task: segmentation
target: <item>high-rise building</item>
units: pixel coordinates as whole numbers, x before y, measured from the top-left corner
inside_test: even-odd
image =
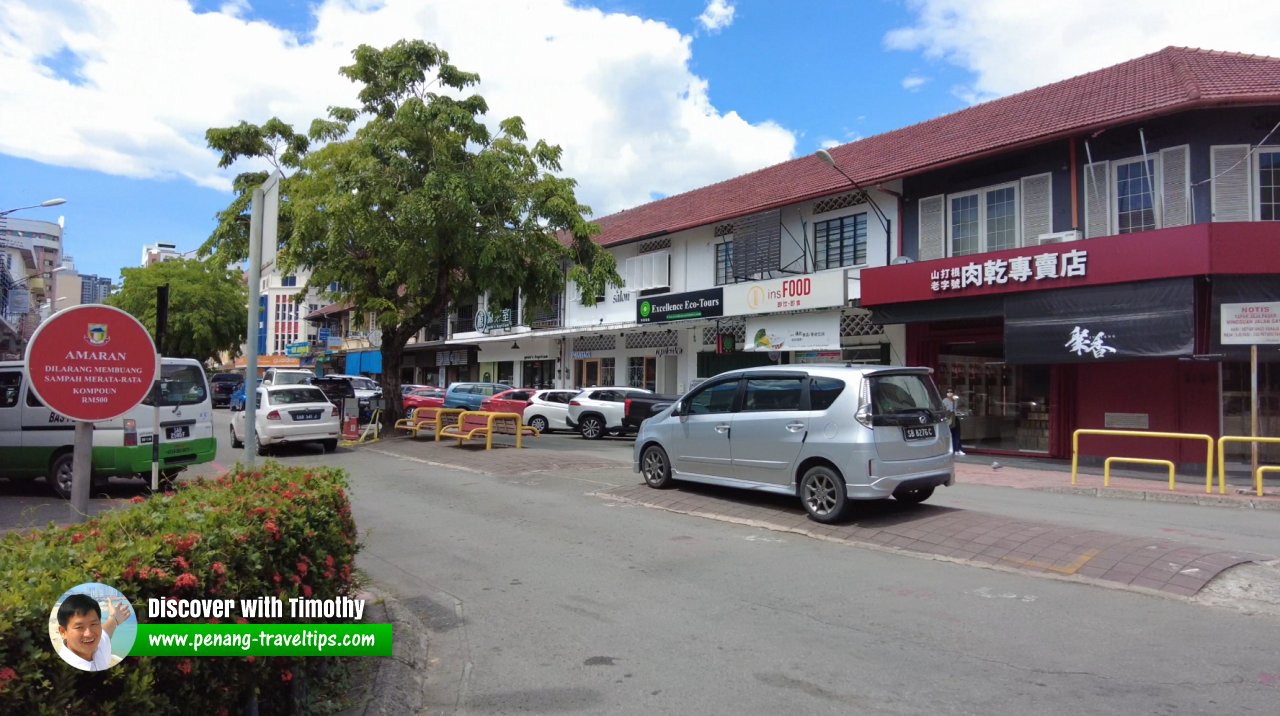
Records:
[[[108,277],[99,276],[90,274],[78,274],[81,283],[80,292],[80,304],[89,304],[103,303],[106,298],[111,295],[114,288],[112,280]]]
[[[183,256],[177,251],[176,244],[168,243],[157,243],[152,245],[144,245],[141,260],[141,266],[146,267],[159,262],[179,259]]]

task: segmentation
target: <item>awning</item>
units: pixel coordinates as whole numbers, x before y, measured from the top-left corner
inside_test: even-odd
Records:
[[[382,373],[382,357],[380,349],[379,350],[363,351],[347,352],[345,360],[345,373],[357,375],[368,373],[377,375]]]
[[[1190,356],[1194,350],[1194,282],[1190,277],[1162,280],[1024,293],[1005,297],[1004,345],[1006,362],[1012,364],[1098,363],[1161,357]]]
[[[864,308],[871,312],[873,322],[880,325],[997,317],[1003,315],[1005,297],[1000,295],[957,299],[922,301],[903,303],[878,305]]]
[[[342,303],[333,303],[325,306],[309,314],[304,318],[309,321],[319,320],[352,310],[354,306],[350,304]]]

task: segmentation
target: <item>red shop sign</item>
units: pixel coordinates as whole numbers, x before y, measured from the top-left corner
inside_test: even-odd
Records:
[[[152,389],[158,362],[155,346],[146,328],[128,312],[106,305],[82,305],[60,311],[39,326],[29,342],[26,359],[32,390],[41,401],[54,411],[72,420],[101,421],[119,417],[138,405]]]

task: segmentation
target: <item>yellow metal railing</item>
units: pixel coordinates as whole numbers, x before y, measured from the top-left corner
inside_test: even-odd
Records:
[[[1205,434],[1200,434],[1099,429],[1078,429],[1073,432],[1072,449],[1071,484],[1075,485],[1077,481],[1079,449],[1079,440],[1082,435],[1097,435],[1178,439],[1202,440],[1206,442],[1206,480],[1205,489],[1207,494],[1212,492],[1214,438]],[[1225,493],[1225,480],[1220,476],[1219,487],[1221,493]],[[1106,469],[1104,461],[1104,474]]]
[[[1264,473],[1280,473],[1280,466],[1260,466],[1255,474],[1256,490],[1257,496],[1263,496],[1263,477]]]
[[[1121,457],[1107,457],[1104,461],[1104,487],[1109,487],[1111,463],[1116,462],[1135,464],[1159,465],[1167,467],[1169,475],[1169,485],[1168,489],[1172,492],[1175,488],[1175,466],[1173,462],[1168,460]]]
[[[1218,449],[1219,481],[1220,485],[1225,485],[1225,444],[1230,443],[1264,443],[1275,444],[1280,443],[1280,438],[1271,437],[1227,436],[1223,436],[1218,439]],[[1280,468],[1264,467],[1258,467],[1257,472],[1254,477],[1258,497],[1263,495],[1262,474],[1264,470],[1268,472],[1280,472]]]
[[[485,450],[491,450],[494,433],[515,435],[516,448],[522,448],[522,437],[525,433],[537,438],[541,434],[534,428],[523,425],[521,413],[478,411],[463,411],[458,413],[456,424],[446,425],[436,432],[435,440],[457,439],[460,446],[463,441],[473,439],[480,435],[485,437]]]

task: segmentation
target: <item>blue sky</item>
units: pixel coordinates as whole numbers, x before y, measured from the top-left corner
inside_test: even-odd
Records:
[[[1243,0],[1214,3],[1081,0],[1061,7],[1004,0],[663,0],[523,0],[331,0],[317,1],[0,0],[0,99],[0,210],[65,196],[64,206],[21,212],[23,218],[66,221],[65,246],[81,272],[117,276],[120,268],[138,264],[142,245],[164,240],[193,250],[210,234],[214,214],[230,200],[229,179],[252,164],[221,171],[202,140],[205,128],[279,116],[301,127],[332,104],[353,105],[352,88],[336,71],[357,44],[385,45],[406,36],[440,43],[460,67],[480,72],[493,121],[516,113],[526,119],[531,134],[565,147],[565,173],[580,180],[579,196],[601,215],[751,171],[834,144],[849,142],[1175,45],[1280,55],[1280,3]]]

